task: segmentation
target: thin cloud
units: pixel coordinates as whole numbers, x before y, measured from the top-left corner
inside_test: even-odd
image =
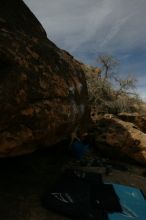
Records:
[[[68,51],[77,58],[82,61],[93,65],[99,53],[104,53],[104,52],[118,56],[123,61],[125,70],[127,69],[132,70],[135,65],[139,68],[138,78],[140,79],[143,75],[143,73],[146,68],[145,62],[141,63],[139,59],[136,55],[137,54],[143,59],[146,53],[146,27],[145,23],[146,19],[146,0],[75,0],[23,0],[32,10],[42,24],[46,31],[49,39],[55,43],[60,47]],[[136,57],[132,61],[131,57]],[[144,91],[144,88],[140,91]],[[146,84],[146,80],[144,77],[145,82]]]
[[[105,50],[106,48],[115,51],[120,49],[120,45],[124,50],[127,46],[129,48],[146,42],[146,29],[144,29],[146,17],[145,12],[146,5],[146,1],[142,0],[101,0],[73,0],[41,0],[43,1],[35,0],[24,0],[30,7],[42,23],[47,32],[49,38],[57,43],[61,47],[70,51],[71,52],[82,49],[83,44],[93,42],[95,42],[93,47],[99,47],[99,50]]]
[[[109,33],[105,39],[103,41],[100,46],[100,48],[102,48],[106,46],[109,42],[113,40],[113,38],[115,38],[118,34],[121,29],[122,25],[123,27],[129,19],[130,17],[130,15],[126,16],[128,17],[123,18],[117,22],[116,23],[112,28],[111,26],[111,29]]]

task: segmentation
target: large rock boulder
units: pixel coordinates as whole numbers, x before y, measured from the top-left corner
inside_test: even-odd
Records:
[[[113,157],[120,158],[129,158],[138,162],[146,165],[146,134],[140,131],[134,124],[129,122],[125,122],[117,118],[113,117],[105,117],[98,119],[96,122],[96,130],[95,134],[96,140],[97,149],[103,152],[108,156],[109,155]]]
[[[118,117],[122,120],[133,123],[138,127],[139,127],[139,128],[142,132],[146,133],[146,114],[143,115],[138,113],[121,113],[117,115],[119,116]]]
[[[89,115],[87,105],[87,92],[86,83],[83,70],[79,62],[73,59],[71,55],[60,49],[53,43],[47,39],[46,33],[41,25],[22,0],[1,0],[0,3],[0,156],[10,156],[23,154],[31,152],[40,147],[52,145],[64,139],[77,127],[84,127]]]

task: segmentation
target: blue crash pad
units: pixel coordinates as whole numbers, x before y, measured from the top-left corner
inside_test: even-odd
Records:
[[[62,214],[72,219],[77,220],[140,220],[146,220],[146,200],[140,189],[135,188],[123,185],[111,183],[103,183],[102,176],[96,173],[85,172],[85,171],[74,169],[67,169],[58,180],[46,194],[43,201],[43,205],[47,208]]]
[[[120,203],[123,211],[121,212],[123,213],[116,213],[108,214],[108,216],[109,220],[146,220],[146,200],[143,195],[141,191],[139,189],[131,187],[118,184],[113,184],[115,191],[117,194],[120,200]]]

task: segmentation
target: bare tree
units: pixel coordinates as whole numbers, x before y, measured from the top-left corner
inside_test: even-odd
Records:
[[[101,66],[101,77],[94,76],[93,74],[89,74],[91,73],[90,69],[88,69],[87,79],[87,83],[89,95],[89,100],[92,107],[100,109],[104,112],[109,113],[118,113],[124,111],[129,112],[134,111],[134,105],[140,103],[140,99],[138,95],[135,90],[136,88],[136,84],[137,80],[132,76],[129,76],[124,79],[119,76],[118,75],[117,68],[119,65],[119,61],[112,56],[108,55],[101,55],[103,56],[99,56],[98,61],[100,62]]]
[[[104,54],[106,55],[100,55],[97,60],[101,66],[101,70],[103,74],[103,77],[104,81],[111,77],[111,76],[115,74],[115,70],[118,65],[119,65],[119,61],[112,56],[110,55]]]
[[[129,91],[133,90],[133,92],[136,88],[137,79],[133,76],[129,76],[124,79],[122,79],[118,77],[114,76],[114,79],[118,85],[118,92],[121,93],[133,94],[134,93]]]

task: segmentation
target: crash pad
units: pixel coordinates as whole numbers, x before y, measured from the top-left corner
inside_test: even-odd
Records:
[[[146,220],[146,200],[143,194],[140,189],[123,185],[117,184],[113,184],[115,191],[119,197],[120,199],[120,203],[122,208],[122,212],[120,213],[116,213],[108,214],[108,216],[109,220]]]
[[[146,220],[146,200],[143,194],[140,189],[135,188],[123,185],[111,183],[103,183],[101,174],[94,173],[90,172],[86,172],[81,170],[75,169],[66,169],[55,184],[46,192],[43,200],[43,204],[45,208],[50,209],[56,212],[64,215],[74,220],[130,220]]]
[[[112,213],[116,211],[121,211],[121,207],[119,201],[119,199],[114,190],[112,184],[103,184],[103,182],[100,174],[88,172],[86,172],[79,170],[67,170],[52,187],[45,195],[44,204],[46,208],[62,214],[75,220],[82,220],[80,219],[89,220],[108,220],[107,212]]]

